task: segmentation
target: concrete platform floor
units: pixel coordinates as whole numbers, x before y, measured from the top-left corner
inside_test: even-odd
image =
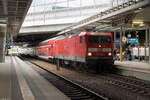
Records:
[[[150,73],[150,64],[142,62],[134,61],[125,61],[121,62],[119,61],[115,61],[115,65],[119,67],[126,68],[134,70],[135,68],[136,71],[140,71],[141,73],[141,71],[146,73]]]
[[[69,100],[71,99],[66,96],[60,91],[50,83],[41,76],[35,71],[31,68],[30,68],[28,64],[27,64],[17,57],[13,56],[12,57],[8,56],[7,55],[5,63],[0,63],[0,100]]]
[[[123,75],[130,76],[138,78],[145,80],[150,81],[150,64],[142,62],[134,61],[125,61],[121,62],[119,61],[115,61],[115,66],[118,70],[117,73]]]

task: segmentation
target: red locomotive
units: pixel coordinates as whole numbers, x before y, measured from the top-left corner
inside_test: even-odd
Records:
[[[75,34],[74,34],[67,36],[61,36],[54,38],[41,42],[39,46],[37,48],[37,52],[36,54],[41,57],[47,58],[52,61],[57,63],[59,65],[69,64],[74,65],[79,67],[88,66],[95,66],[103,64],[110,64],[112,65],[114,63],[113,58],[113,46],[112,37],[112,33],[107,33],[89,32],[83,32]]]

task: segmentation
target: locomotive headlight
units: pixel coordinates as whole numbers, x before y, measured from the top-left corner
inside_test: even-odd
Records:
[[[108,55],[111,56],[112,56],[112,53],[109,52]]]
[[[88,56],[92,56],[92,53],[90,52],[89,51]]]

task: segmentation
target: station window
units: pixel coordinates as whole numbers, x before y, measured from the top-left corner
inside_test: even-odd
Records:
[[[80,43],[83,43],[83,37],[80,37]]]

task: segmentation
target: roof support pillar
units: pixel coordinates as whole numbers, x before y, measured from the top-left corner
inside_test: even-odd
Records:
[[[4,15],[7,15],[8,14],[7,7],[7,2],[9,1],[5,0],[2,0],[4,12]]]
[[[0,62],[4,62],[5,60],[5,50],[6,36],[6,26],[8,25],[4,24],[0,24]]]
[[[116,42],[116,35],[117,33],[118,32],[114,31],[114,49],[116,49],[116,45],[115,40]]]
[[[149,65],[150,63],[150,26],[148,29],[148,36],[149,38],[148,40],[149,44],[148,42],[149,46]]]
[[[145,59],[147,62],[148,58],[148,50],[147,52],[148,44],[148,40],[149,36],[148,38],[149,28],[146,28],[145,31]]]

